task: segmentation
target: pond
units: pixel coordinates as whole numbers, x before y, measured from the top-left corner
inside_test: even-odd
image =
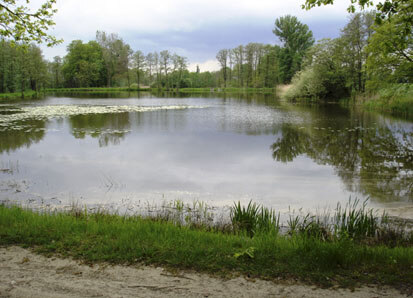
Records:
[[[334,208],[338,202],[345,204],[350,198],[364,200],[369,198],[369,205],[401,217],[413,218],[413,123],[386,117],[333,103],[305,105],[282,102],[272,95],[231,95],[193,94],[174,96],[170,94],[156,95],[148,93],[122,94],[47,95],[44,99],[0,103],[0,201],[32,206],[66,206],[74,203],[90,206],[101,206],[119,211],[136,211],[146,205],[161,204],[166,201],[181,200],[185,202],[202,201],[217,208],[232,205],[236,200],[246,204],[251,200],[283,212],[290,209],[316,211]]]

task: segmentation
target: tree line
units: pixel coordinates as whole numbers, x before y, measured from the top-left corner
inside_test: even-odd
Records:
[[[48,74],[47,64],[42,55],[40,48],[33,44],[27,45],[18,45],[3,39],[0,42],[0,93],[5,93],[22,92],[28,89],[38,91],[43,88],[48,80],[47,76]]]
[[[166,50],[145,54],[139,50],[135,51],[116,34],[111,34],[101,31],[97,31],[95,40],[84,42],[80,40],[74,40],[67,47],[67,54],[63,57],[55,56],[52,61],[46,61],[43,57],[40,48],[34,44],[26,45],[18,42],[2,40],[0,44],[0,93],[18,92],[30,89],[37,91],[43,88],[71,88],[94,87],[123,87],[140,88],[145,87],[173,89],[186,88],[196,88],[217,87],[219,73],[215,72],[201,72],[198,66],[195,72],[188,72],[188,59],[175,53]]]
[[[135,51],[117,34],[97,31],[95,40],[85,42],[76,39],[68,45],[66,57],[55,57],[51,62],[44,60],[41,50],[35,45],[4,40],[0,40],[0,93],[21,92],[27,89],[37,91],[43,88],[118,87],[146,87],[172,89],[187,88],[233,87],[242,88],[272,88],[279,84],[293,84],[286,96],[288,98],[339,98],[367,92],[375,92],[386,84],[412,83],[413,77],[413,42],[411,28],[406,20],[412,13],[412,6],[409,1],[401,0],[389,18],[382,19],[383,12],[367,12],[351,14],[348,24],[343,28],[338,38],[315,41],[311,30],[294,16],[287,15],[276,19],[273,32],[281,43],[277,45],[254,43],[238,46],[232,49],[221,49],[216,56],[221,70],[213,72],[201,72],[198,66],[196,72],[188,72],[188,59],[166,50],[144,54],[140,49]]]
[[[218,52],[216,57],[221,67],[220,85],[227,87],[249,87],[260,88],[265,87],[270,88],[274,87],[278,84],[286,84],[290,82],[294,74],[301,69],[302,60],[308,48],[314,44],[313,34],[307,25],[301,23],[295,16],[288,15],[276,19],[273,32],[280,40],[282,45],[275,45],[255,43],[250,43],[246,45],[241,45],[232,49],[223,49]]]

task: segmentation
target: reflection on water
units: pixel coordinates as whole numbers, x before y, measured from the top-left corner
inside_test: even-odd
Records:
[[[282,130],[282,134],[271,147],[274,159],[283,162],[293,162],[297,156],[306,155],[319,164],[330,165],[334,167],[337,174],[352,192],[359,192],[376,200],[385,201],[403,200],[407,201],[413,199],[413,134],[398,127],[390,126],[371,127],[365,126],[353,126],[347,127],[343,126],[315,127],[306,128],[284,124]]]
[[[183,94],[179,96],[168,94],[113,94],[51,96],[39,101],[28,101],[0,105],[0,159],[2,167],[0,174],[0,200],[56,204],[79,200],[86,204],[134,204],[141,207],[142,202],[179,199],[208,201],[211,205],[225,205],[237,200],[245,202],[252,199],[267,206],[283,210],[290,207],[320,208],[347,201],[349,197],[370,198],[375,206],[395,210],[396,215],[411,216],[413,212],[413,131],[411,122],[391,119],[334,105],[296,105],[277,101],[273,95]],[[7,169],[17,163],[19,171]]]
[[[9,152],[14,151],[22,147],[27,147],[42,140],[45,135],[45,121],[39,120],[27,120],[23,121],[19,121],[16,123],[14,123],[12,127],[0,127],[0,153],[5,152]]]
[[[112,114],[91,114],[70,116],[69,121],[71,128],[71,132],[74,137],[78,139],[84,139],[86,135],[88,135],[94,138],[98,138],[100,147],[111,145],[116,145],[120,144],[120,141],[124,139],[126,134],[130,132],[129,113],[116,113]]]

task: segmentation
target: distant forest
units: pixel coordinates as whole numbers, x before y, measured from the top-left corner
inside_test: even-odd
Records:
[[[294,16],[287,15],[276,19],[273,31],[275,40],[280,40],[279,45],[252,43],[238,46],[232,49],[222,49],[215,55],[222,69],[214,72],[202,71],[198,66],[196,72],[188,72],[188,59],[167,50],[145,54],[139,50],[134,50],[116,34],[97,31],[95,40],[85,43],[80,40],[74,40],[68,45],[66,57],[54,57],[53,61],[46,61],[43,57],[40,48],[35,45],[14,44],[4,39],[0,41],[0,93],[12,93],[30,89],[36,91],[47,88],[114,87],[191,88],[224,87],[247,88],[271,88],[281,84],[293,84],[286,96],[290,98],[308,97],[315,98],[340,98],[366,92],[373,92],[386,85],[403,84],[411,84],[413,79],[413,70],[412,31],[406,29],[405,18],[395,15],[378,26],[375,22],[375,12],[364,12],[350,15],[348,24],[342,29],[339,38],[315,41],[311,30]]]

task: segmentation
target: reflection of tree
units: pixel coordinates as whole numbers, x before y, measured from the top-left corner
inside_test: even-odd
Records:
[[[108,113],[106,114],[96,114],[76,115],[69,118],[72,130],[72,135],[76,138],[85,138],[86,134],[94,138],[98,138],[100,147],[108,146],[109,144],[118,145],[124,138],[130,128],[129,113]]]
[[[351,190],[360,192],[372,198],[383,201],[400,200],[413,200],[413,133],[399,127],[382,126],[378,127],[352,126],[345,129],[338,129],[332,125],[327,128],[320,125],[320,128],[300,128],[285,123],[282,127],[282,134],[271,147],[273,158],[278,161],[289,162],[299,155],[304,154],[320,164],[326,164],[334,166],[338,175]]]
[[[283,137],[278,139],[271,147],[273,151],[273,158],[278,161],[285,162],[291,162],[296,157],[304,153],[307,146],[301,136],[300,131],[297,130],[291,127],[291,125],[282,125],[282,133]]]
[[[24,121],[16,121],[11,124],[6,128],[0,129],[0,153],[4,152],[8,152],[16,150],[24,146],[27,148],[43,139],[45,135],[45,121],[41,120],[26,120]]]

